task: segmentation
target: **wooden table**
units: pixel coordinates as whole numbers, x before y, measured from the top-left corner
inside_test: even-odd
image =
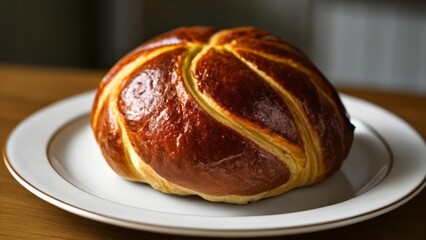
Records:
[[[2,161],[0,165],[0,239],[18,239],[22,238],[35,239],[189,239],[182,236],[173,236],[128,229],[101,223],[77,216],[56,207],[40,199],[22,187],[10,174]],[[37,110],[57,100],[96,88],[105,71],[99,71],[76,69],[68,69],[48,68],[8,65],[0,65],[0,145],[4,146],[8,135],[19,122]],[[404,239],[426,239],[426,191],[422,191],[419,195],[404,205],[393,211],[373,219],[352,225],[336,229],[319,232],[285,237],[285,239]],[[368,100],[390,110],[408,121],[426,140],[426,97],[363,89],[338,88],[342,92]]]

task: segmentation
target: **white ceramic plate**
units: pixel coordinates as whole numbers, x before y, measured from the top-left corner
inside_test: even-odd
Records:
[[[406,202],[420,192],[425,185],[426,167],[426,147],[420,136],[409,126],[396,116],[380,108],[362,100],[343,95],[342,99],[348,110],[356,127],[354,143],[349,156],[339,171],[327,180],[314,186],[297,189],[280,196],[243,206],[219,203],[211,203],[196,197],[182,197],[163,194],[152,189],[147,185],[128,182],[115,175],[105,162],[96,144],[89,125],[88,118],[95,92],[89,92],[54,104],[34,114],[20,124],[12,133],[5,147],[4,158],[9,170],[18,181],[31,192],[54,205],[81,216],[107,223],[132,228],[165,233],[206,236],[262,236],[317,231],[347,225],[368,219],[392,210]]]

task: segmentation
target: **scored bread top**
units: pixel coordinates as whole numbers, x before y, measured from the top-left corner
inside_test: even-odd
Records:
[[[151,40],[137,48],[117,63],[103,79],[96,95],[91,116],[91,122],[95,136],[107,161],[116,172],[127,179],[149,183],[155,188],[164,192],[179,194],[195,194],[209,200],[242,203],[280,194],[295,187],[311,184],[320,181],[337,170],[348,153],[353,137],[353,128],[335,90],[307,57],[299,50],[280,38],[258,29],[247,27],[223,30],[207,27],[188,27],[174,30]]]

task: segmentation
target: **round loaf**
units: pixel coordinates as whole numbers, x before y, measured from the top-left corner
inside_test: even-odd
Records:
[[[353,127],[335,89],[302,52],[277,36],[255,28],[248,27],[220,30],[209,27],[185,27],[168,32],[143,44],[120,60],[103,79],[97,92],[90,119],[94,135],[107,162],[116,173],[129,180],[148,183],[154,188],[166,193],[182,195],[198,195],[207,200],[242,204],[277,195],[294,188],[319,182],[338,170],[348,153],[353,140]]]

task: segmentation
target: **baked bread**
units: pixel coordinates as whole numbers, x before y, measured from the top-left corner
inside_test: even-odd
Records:
[[[207,200],[243,204],[280,194],[294,188],[319,182],[339,169],[343,160],[347,157],[353,138],[353,127],[334,88],[303,53],[285,41],[271,34],[255,28],[246,27],[223,30],[207,27],[184,27],[168,32],[141,45],[118,62],[103,79],[97,92],[91,115],[91,123],[95,137],[107,162],[116,173],[129,180],[148,183],[154,188],[166,193],[182,195],[198,195]]]

